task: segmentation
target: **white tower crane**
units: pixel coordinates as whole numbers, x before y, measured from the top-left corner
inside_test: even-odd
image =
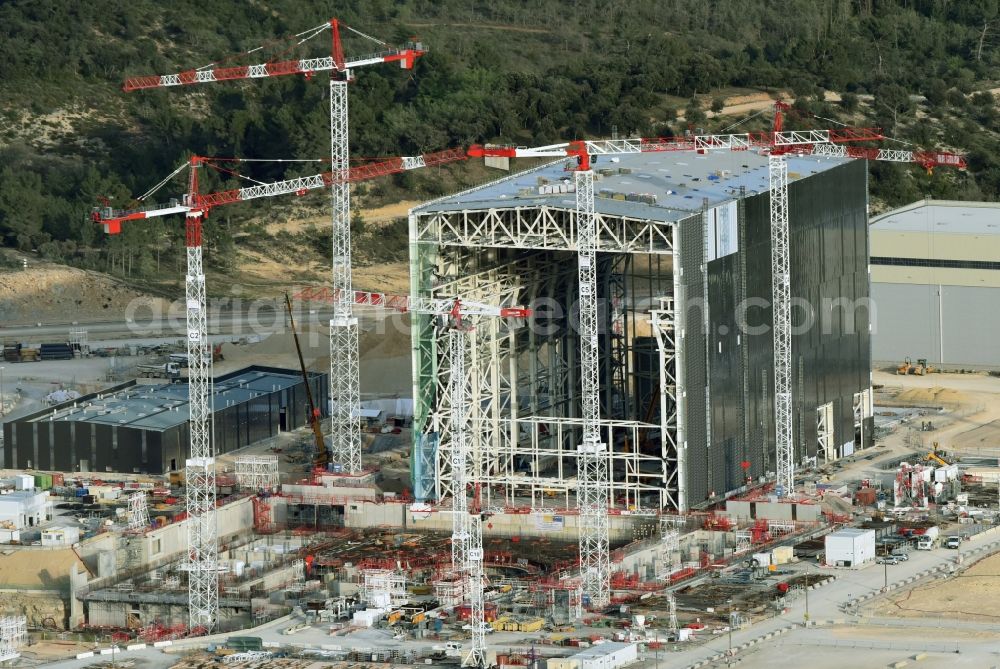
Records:
[[[450,362],[449,395],[451,406],[452,474],[455,493],[452,503],[453,524],[452,543],[452,569],[460,576],[469,605],[472,642],[470,651],[463,659],[463,666],[481,668],[486,666],[485,616],[483,593],[484,582],[482,529],[478,494],[470,510],[468,491],[477,485],[475,457],[479,452],[476,441],[479,430],[469,424],[473,399],[468,391],[466,364],[473,328],[464,318],[476,316],[508,318],[525,318],[531,315],[530,310],[518,307],[502,307],[454,299],[410,302],[408,310],[447,318]]]

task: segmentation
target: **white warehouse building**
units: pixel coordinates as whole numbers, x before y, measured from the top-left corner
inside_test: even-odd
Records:
[[[930,364],[950,368],[1000,368],[1000,340],[995,335],[1000,326],[1000,203],[922,200],[871,219],[870,242],[872,353],[873,364],[898,364],[908,357],[915,363],[926,358]]]
[[[566,658],[550,658],[547,662],[548,669],[615,669],[626,666],[637,661],[638,657],[637,646],[633,643],[606,642],[580,651]]]

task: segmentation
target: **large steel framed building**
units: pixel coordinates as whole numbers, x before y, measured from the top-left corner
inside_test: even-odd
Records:
[[[4,424],[4,443],[0,458],[4,468],[49,470],[71,472],[127,472],[161,474],[181,469],[189,456],[188,387],[186,383],[140,385],[132,381],[30,414]],[[309,423],[304,381],[298,371],[258,366],[252,366],[215,378],[212,395],[214,442],[217,453],[223,454]],[[327,408],[328,387],[325,373],[310,372],[310,384],[318,407]]]
[[[596,163],[602,438],[609,448],[612,498],[620,508],[647,510],[695,508],[775,472],[768,174],[767,157],[751,152],[719,153],[633,153]],[[476,322],[466,378],[482,500],[485,507],[571,507],[580,434],[578,339],[574,327],[577,284],[575,197],[566,161],[561,160],[420,206],[410,213],[412,296],[454,298],[532,307],[535,316],[526,323],[481,318]],[[832,460],[871,444],[871,413],[867,246],[867,176],[865,163],[835,158],[788,157],[792,296],[799,302],[793,312],[793,392],[795,461]],[[451,496],[448,372],[450,364],[445,328],[432,317],[415,315],[413,340],[415,419],[412,466],[417,499],[445,499]]]

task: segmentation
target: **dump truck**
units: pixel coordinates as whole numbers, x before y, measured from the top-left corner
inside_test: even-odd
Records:
[[[146,364],[137,366],[137,375],[141,377],[177,379],[180,375],[180,370],[177,363],[169,362],[158,364]]]

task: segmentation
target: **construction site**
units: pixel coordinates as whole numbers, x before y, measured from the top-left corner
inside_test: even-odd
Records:
[[[789,105],[776,101],[771,130],[741,134],[573,141],[534,148],[487,144],[349,166],[348,81],[385,62],[409,70],[427,48],[416,42],[359,57],[345,55],[340,32],[370,37],[333,19],[307,32],[333,56],[130,78],[124,94],[329,71],[330,172],[214,193],[199,191],[199,176],[219,161],[195,155],[163,182],[185,172],[187,191],[163,204],[123,210],[98,206],[92,220],[110,236],[161,215],[185,226],[184,336],[135,336],[100,342],[79,323],[59,345],[32,335],[4,339],[5,367],[16,400],[4,405],[0,515],[0,662],[133,662],[136,667],[346,667],[424,666],[612,668],[628,666],[717,666],[734,658],[763,662],[781,629],[816,635],[895,606],[914,619],[934,603],[909,606],[905,588],[952,588],[957,574],[987,580],[1000,506],[995,421],[1000,420],[1000,380],[985,374],[873,371],[870,320],[868,161],[963,169],[959,154],[882,149],[877,128],[814,128],[823,120],[788,119]],[[211,316],[201,237],[210,211],[230,203],[309,192],[332,193],[332,265],[329,285],[289,286],[272,330],[255,337],[226,337]],[[410,290],[406,296],[357,290],[351,278],[351,185],[409,170],[478,159],[511,175],[416,206],[409,212]],[[86,380],[88,392],[50,391],[33,406],[29,390],[70,377]],[[871,646],[903,658],[910,647]]]

